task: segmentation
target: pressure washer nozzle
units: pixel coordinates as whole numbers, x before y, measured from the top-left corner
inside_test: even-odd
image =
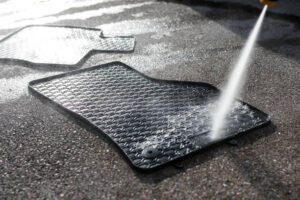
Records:
[[[270,7],[275,5],[276,4],[278,0],[260,0],[261,3]]]

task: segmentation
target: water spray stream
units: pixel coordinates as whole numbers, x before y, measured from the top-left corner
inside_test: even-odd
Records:
[[[222,130],[226,122],[226,117],[229,112],[231,112],[231,109],[236,97],[239,93],[243,86],[245,78],[245,74],[253,48],[259,32],[268,6],[265,5],[245,45],[242,50],[240,55],[238,61],[233,69],[232,73],[230,75],[229,80],[217,103],[217,108],[216,112],[212,115],[212,126],[211,139],[218,139],[222,134]]]

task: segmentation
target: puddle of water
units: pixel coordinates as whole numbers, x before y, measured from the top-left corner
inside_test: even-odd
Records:
[[[43,17],[49,15],[53,15],[72,8],[77,8],[95,5],[101,3],[107,2],[112,0],[102,0],[101,2],[94,0],[77,1],[73,0],[53,0],[49,1],[31,0],[22,1],[16,0],[11,0],[0,4],[0,15],[2,19],[3,25],[12,23],[16,21],[24,21],[24,19],[37,18]]]
[[[0,24],[0,28],[5,29],[9,29],[35,24],[39,24],[54,23],[59,21],[68,20],[84,20],[93,17],[98,17],[107,14],[115,14],[123,12],[128,9],[136,8],[151,4],[154,2],[142,2],[144,3],[139,3],[123,5],[109,7],[105,8],[101,8],[93,10],[89,10],[81,12],[74,13],[72,14],[68,14],[57,16],[49,16],[41,18],[25,20],[17,22],[11,21],[7,22],[5,21],[1,21],[4,22]]]

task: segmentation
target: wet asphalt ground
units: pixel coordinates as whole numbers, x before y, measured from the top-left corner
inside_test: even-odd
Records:
[[[0,62],[0,199],[296,199],[300,199],[300,161],[299,152],[300,128],[300,14],[294,11],[300,9],[299,2],[290,0],[268,10],[252,63],[249,69],[248,78],[241,98],[248,103],[255,106],[270,115],[272,122],[268,125],[236,138],[237,145],[222,143],[183,160],[175,166],[170,165],[150,173],[144,173],[134,170],[111,143],[95,132],[42,103],[27,92],[28,81],[70,70],[62,67],[58,68],[10,62]],[[70,25],[102,28],[106,35],[134,35],[137,41],[134,53],[129,54],[113,53],[98,53],[88,57],[78,68],[82,68],[119,60],[149,76],[161,79],[196,81],[206,82],[221,87],[226,81],[226,76],[244,43],[262,8],[258,2],[247,3],[235,0],[227,1],[206,1],[196,4],[191,0],[189,5],[178,2],[152,1],[128,1],[105,1],[67,8],[57,13],[49,11],[48,15],[34,17],[0,26],[0,35],[4,36],[21,27],[32,23]]]

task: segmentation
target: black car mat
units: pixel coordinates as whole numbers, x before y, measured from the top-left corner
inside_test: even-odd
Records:
[[[23,28],[0,40],[0,60],[11,61],[23,61],[35,64],[39,64],[72,66],[77,64],[87,55],[91,52],[131,52],[134,50],[135,40],[133,36],[104,37],[101,29],[69,26],[41,25],[31,25]]]
[[[222,136],[217,139],[212,139],[209,134],[211,125],[211,114],[215,107],[214,99],[219,95],[219,91],[211,85],[203,83],[190,82],[157,80],[146,76],[120,62],[114,62],[106,64],[74,71],[29,82],[29,90],[35,95],[53,103],[60,108],[85,121],[105,134],[121,149],[135,167],[146,170],[155,168],[192,153],[203,148],[264,124],[269,121],[269,116],[261,111],[245,103],[237,101],[228,117],[228,124]]]

